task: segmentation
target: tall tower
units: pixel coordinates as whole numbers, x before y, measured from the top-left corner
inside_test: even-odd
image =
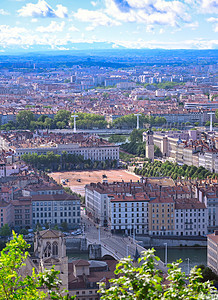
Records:
[[[146,149],[146,154],[145,156],[153,161],[154,161],[154,146],[153,135],[153,131],[150,129],[149,129],[146,134],[146,139],[145,137],[146,144],[145,151]]]

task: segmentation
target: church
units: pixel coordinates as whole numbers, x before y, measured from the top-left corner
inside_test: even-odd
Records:
[[[76,300],[95,300],[100,299],[100,295],[98,293],[98,282],[104,281],[109,288],[109,279],[113,278],[117,262],[116,260],[111,260],[91,261],[80,259],[69,263],[66,253],[66,241],[63,233],[56,230],[49,229],[41,231],[36,231],[34,239],[34,251],[33,255],[27,258],[25,266],[22,268],[21,273],[24,276],[31,275],[34,268],[36,273],[41,272],[45,269],[51,269],[52,267],[59,272],[59,277],[62,282],[61,289],[65,290],[65,289],[69,290],[69,295],[76,295]]]

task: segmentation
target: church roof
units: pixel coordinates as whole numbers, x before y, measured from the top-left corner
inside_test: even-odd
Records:
[[[42,238],[57,238],[61,236],[62,237],[64,237],[64,235],[61,231],[49,229],[45,229],[47,230],[40,231],[39,234]]]
[[[86,260],[81,259],[79,260],[73,261],[72,263],[76,266],[88,266],[91,264]]]

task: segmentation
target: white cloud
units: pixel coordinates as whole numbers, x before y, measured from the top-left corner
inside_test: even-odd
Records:
[[[190,28],[193,30],[197,29],[199,26],[199,25],[198,21],[194,21],[196,22],[188,23],[184,26]]]
[[[89,44],[101,42],[109,42],[105,39],[98,39],[93,36],[89,39],[85,38],[85,37],[82,33],[80,38],[75,38],[74,33],[72,35],[69,31],[64,35],[59,32],[51,34],[47,32],[38,32],[28,29],[21,27],[11,27],[7,25],[0,25],[0,46],[3,50],[7,48],[20,48],[31,49],[34,45],[41,46],[47,46],[48,49],[61,49],[65,50],[74,48],[74,43],[89,43]],[[152,40],[146,41],[139,39],[135,41],[131,41],[119,40],[114,42],[114,47],[122,46],[128,48],[133,48],[137,49],[148,48],[152,49],[156,48],[171,49],[218,49],[218,40],[199,39],[189,40],[184,40],[173,42],[174,41],[165,42],[157,40]]]
[[[38,0],[38,4],[28,3],[19,10],[18,11],[19,16],[27,17],[40,18],[48,17],[52,18],[55,17],[62,18],[66,18],[67,16],[67,8],[63,6],[60,4],[55,7],[57,8],[56,10],[51,7],[45,0]]]
[[[115,41],[115,45],[126,47],[126,48],[139,49],[147,48],[152,49],[158,48],[167,49],[217,49],[218,47],[218,40],[197,39],[193,39],[195,40],[187,40],[172,42],[161,42],[157,40],[144,41],[140,40],[134,41]]]
[[[0,15],[9,15],[11,14],[3,9],[0,9]]]
[[[92,6],[96,7],[98,3],[94,1],[91,1]]]
[[[154,31],[154,26],[150,25],[147,25],[146,30],[147,33],[153,33]]]
[[[207,19],[207,21],[213,23],[217,23],[218,22],[218,18],[212,17],[211,17]]]
[[[68,30],[74,32],[79,31],[77,27],[76,29],[76,27],[72,25],[71,28],[70,26]]]
[[[218,1],[216,0],[201,0],[201,8],[203,13],[205,13],[218,14]]]
[[[162,0],[105,0],[106,6],[106,10],[107,14],[119,21],[130,22],[144,23],[149,25],[153,25],[157,24],[162,25],[179,26],[179,22],[190,22],[191,19],[187,12],[186,13],[187,8],[185,4],[179,1],[175,0],[170,1]]]
[[[213,28],[214,32],[218,32],[218,18],[210,17],[212,18],[208,18],[207,21],[211,23],[213,23]]]
[[[62,32],[65,25],[65,22],[64,21],[60,23],[54,22],[56,21],[51,21],[51,22],[47,27],[41,26],[37,27],[36,31],[44,33]]]
[[[36,45],[41,46],[47,46],[48,49],[68,49],[70,44],[72,48],[74,43],[91,43],[100,41],[102,40],[98,40],[88,39],[84,37],[79,39],[75,37],[69,32],[64,35],[59,32],[51,34],[48,32],[40,32],[32,31],[31,29],[27,29],[22,27],[11,27],[7,25],[0,25],[0,45],[3,49],[10,48],[14,48],[18,49],[21,48],[30,49],[31,47]]]
[[[92,30],[97,27],[100,26],[116,26],[121,24],[121,23],[117,21],[112,19],[102,12],[100,11],[92,11],[85,9],[81,9],[81,8],[75,13],[74,14],[75,18],[79,19],[77,20],[84,22],[88,22],[92,24],[85,29],[90,30]]]

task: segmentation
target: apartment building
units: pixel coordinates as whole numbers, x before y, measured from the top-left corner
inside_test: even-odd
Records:
[[[212,172],[218,173],[218,150],[216,147],[216,140],[213,136],[212,138],[208,136],[207,140],[205,140],[205,136],[201,140],[201,136],[199,131],[193,131],[193,133],[189,132],[185,132],[173,133],[172,132],[166,133],[155,133],[153,137],[154,144],[159,147],[163,154],[163,157],[168,159],[181,165],[186,164],[190,166],[193,165],[197,167],[202,166]],[[145,132],[143,135],[145,140]]]
[[[53,194],[51,195],[47,194],[41,195],[43,194],[36,194],[31,196],[32,202],[32,218],[33,226],[36,226],[38,223],[42,225],[47,224],[56,224],[67,223],[70,228],[77,227],[80,225],[80,200],[77,196],[68,194],[64,192],[61,194]]]
[[[162,186],[155,183],[148,182],[145,179],[144,182],[115,182],[110,184],[106,183],[100,183],[87,185],[85,189],[86,210],[89,217],[94,219],[94,221],[101,224],[101,226],[111,226],[112,232],[120,232],[128,234],[172,235],[204,236],[208,231],[208,221],[207,206],[203,201],[199,201],[191,186],[184,186],[180,185],[170,186]]]
[[[110,216],[110,207],[108,193],[111,191],[104,186],[99,183],[100,184],[94,184],[90,183],[92,184],[86,186],[85,189],[85,197],[86,209],[88,213],[88,215],[92,217],[94,221],[98,223],[102,226],[107,226],[108,222],[109,224],[111,219]]]
[[[149,234],[152,235],[174,235],[174,218],[175,204],[172,198],[168,197],[163,197],[159,198],[156,198],[152,200],[148,203],[149,219]]]
[[[207,209],[204,203],[199,202],[198,200],[194,198],[190,199],[184,198],[186,199],[177,199],[175,205],[175,235],[180,236],[204,236],[207,232]]]
[[[217,229],[214,233],[207,235],[207,266],[212,269],[212,271],[216,273],[218,276],[218,231]]]
[[[13,223],[13,208],[12,204],[3,200],[0,200],[0,227],[5,226],[3,225],[8,224],[10,227]]]
[[[201,184],[197,186],[196,187],[196,196],[198,197],[199,201],[203,203],[207,208],[208,212],[207,217],[208,229],[208,233],[212,233],[216,230],[218,229],[218,188],[217,184],[212,185],[208,185],[207,183],[205,184]]]
[[[129,194],[117,195],[111,195],[110,199],[111,211],[111,232],[124,232],[129,235],[140,234],[148,234],[148,205],[149,199],[147,195],[142,193],[138,193],[134,195]]]
[[[32,206],[31,197],[16,197],[11,203],[13,207],[13,225],[17,231],[18,230],[22,228],[32,228]]]

